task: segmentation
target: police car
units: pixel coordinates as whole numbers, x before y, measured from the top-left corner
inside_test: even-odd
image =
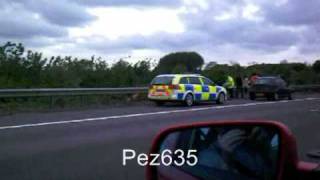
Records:
[[[166,102],[170,102],[175,101],[184,102],[188,106],[192,106],[195,102],[210,101],[214,101],[219,104],[223,104],[225,102],[227,95],[226,89],[224,87],[215,85],[211,80],[203,76],[196,74],[162,74],[164,75],[159,75],[154,78],[149,86],[148,99],[157,103],[157,105],[162,105]]]

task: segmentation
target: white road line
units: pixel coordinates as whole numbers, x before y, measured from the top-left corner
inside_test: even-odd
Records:
[[[157,115],[165,114],[180,113],[194,111],[202,111],[216,109],[221,109],[237,107],[244,107],[260,105],[271,104],[281,103],[296,102],[303,101],[320,100],[320,98],[307,98],[303,99],[297,99],[289,101],[285,100],[281,101],[259,102],[242,104],[229,105],[219,106],[204,107],[187,109],[174,110],[168,111],[164,111],[145,113],[132,114],[124,115],[109,116],[103,117],[91,118],[72,120],[61,121],[47,122],[39,123],[27,124],[8,126],[4,126],[0,127],[0,130],[13,129],[29,127],[45,126],[50,125],[64,124],[75,123],[86,122],[95,121],[99,121],[111,119],[127,118],[136,117],[146,116]]]

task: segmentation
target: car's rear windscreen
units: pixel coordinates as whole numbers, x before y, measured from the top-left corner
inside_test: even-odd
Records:
[[[258,78],[255,83],[256,84],[265,84],[270,85],[275,84],[275,79],[273,78]]]
[[[162,77],[157,77],[152,80],[151,85],[168,85],[172,84],[172,81],[174,77],[172,76],[160,76]]]

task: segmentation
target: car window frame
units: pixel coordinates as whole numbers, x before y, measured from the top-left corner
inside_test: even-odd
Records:
[[[200,77],[188,77],[189,83],[189,84],[196,85],[203,85],[203,83],[200,79]],[[197,78],[199,82],[199,84],[195,84],[191,82],[191,78]]]
[[[179,81],[179,84],[190,84],[189,78],[188,77],[181,77]],[[181,83],[181,80],[184,78],[185,78],[187,82],[185,83]]]
[[[201,77],[203,85],[214,86],[215,86],[215,83],[211,80],[210,79],[205,77]],[[210,82],[212,83],[207,84],[206,85],[204,80],[208,80]]]
[[[173,83],[174,77],[175,76],[158,76],[154,78],[150,83],[150,85],[169,85]],[[166,83],[158,83],[160,82],[156,83],[154,81],[158,78],[166,78],[171,80]]]

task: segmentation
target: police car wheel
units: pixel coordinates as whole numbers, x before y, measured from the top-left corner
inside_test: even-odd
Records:
[[[189,107],[193,105],[194,101],[193,99],[193,95],[191,94],[187,94],[185,98],[185,105]]]
[[[224,104],[225,100],[225,94],[224,93],[220,93],[216,102],[218,104]]]

